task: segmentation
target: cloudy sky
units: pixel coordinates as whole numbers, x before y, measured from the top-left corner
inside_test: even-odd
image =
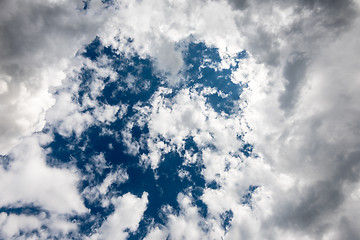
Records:
[[[256,239],[353,240],[360,239],[358,221],[360,214],[360,0],[270,0],[191,0],[0,0],[0,239],[147,239],[151,240],[164,239]]]

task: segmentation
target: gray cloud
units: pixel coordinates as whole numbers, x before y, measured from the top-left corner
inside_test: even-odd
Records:
[[[246,8],[247,6],[248,8],[248,1],[246,0],[230,0],[228,1],[235,9],[239,9],[242,10]]]
[[[0,16],[0,68],[0,113],[2,117],[0,121],[0,154],[6,154],[13,145],[17,144],[20,137],[29,135],[35,131],[41,130],[45,122],[44,117],[45,111],[55,102],[49,93],[50,88],[60,84],[65,75],[66,68],[70,66],[70,62],[82,45],[91,41],[102,22],[101,15],[92,18],[91,10],[85,15],[81,10],[83,3],[79,1],[62,2],[40,1],[1,1]]]
[[[302,52],[305,58],[310,59],[315,54],[320,46],[335,40],[338,35],[349,29],[352,25],[357,15],[357,11],[355,2],[351,0],[326,0],[290,1],[277,0],[265,3],[261,1],[250,1],[228,0],[229,4],[236,10],[241,10],[241,16],[236,19],[239,30],[246,35],[246,49],[254,55],[260,62],[264,62],[269,65],[275,67],[283,65],[291,61],[294,70],[298,62],[299,68],[303,68],[303,61],[293,62],[293,52]],[[284,95],[291,95],[293,90],[291,86],[295,84],[295,78],[299,78],[298,72],[294,72],[297,76],[292,77],[288,71],[286,78],[290,83],[288,88],[290,92]],[[283,18],[281,15],[287,12],[288,16]],[[283,66],[282,67],[287,68],[290,66]]]
[[[299,88],[301,88],[301,84],[305,81],[306,68],[307,60],[304,54],[295,52],[292,56],[286,63],[283,71],[283,75],[287,82],[285,85],[285,89],[284,93],[280,97],[280,103],[282,108],[286,110],[288,109],[292,109],[295,103],[299,93]]]
[[[359,99],[359,71],[357,66],[359,62],[357,55],[359,47],[358,6],[355,1],[298,1],[290,3],[282,1],[273,1],[268,4],[251,3],[247,8],[241,10],[243,15],[237,19],[239,29],[243,29],[248,38],[247,43],[248,48],[260,64],[265,64],[269,74],[265,77],[252,79],[253,83],[249,82],[251,90],[257,92],[246,98],[250,103],[244,117],[250,119],[249,123],[253,132],[249,134],[255,150],[262,154],[274,169],[291,177],[297,183],[290,189],[275,197],[274,212],[269,224],[270,234],[273,239],[277,239],[274,228],[280,227],[282,232],[297,240],[296,234],[314,239],[320,239],[327,236],[331,239],[356,239],[359,233],[349,219],[358,216],[359,210],[352,205],[360,203],[357,194],[360,179],[358,173],[360,156],[357,150],[359,142],[358,134],[360,130],[358,122],[360,111],[357,103]],[[284,18],[279,17],[278,8],[284,14]],[[271,189],[275,186],[267,185]]]
[[[48,90],[60,83],[72,62],[72,58],[81,46],[92,40],[99,29],[101,40],[122,52],[128,50],[117,40],[131,36],[134,40],[134,49],[142,56],[149,56],[157,60],[157,67],[162,71],[169,69],[176,75],[183,64],[180,53],[174,49],[175,44],[192,34],[209,45],[219,47],[221,53],[226,53],[227,49],[232,49],[230,53],[245,49],[249,52],[249,59],[241,61],[240,68],[248,76],[249,89],[244,89],[243,99],[248,105],[239,116],[232,116],[226,120],[199,105],[194,94],[188,104],[191,111],[183,110],[186,94],[175,103],[176,111],[164,107],[166,115],[152,114],[156,121],[150,122],[150,130],[178,141],[189,134],[196,125],[203,130],[197,139],[198,143],[210,141],[225,152],[209,152],[204,175],[210,179],[220,175],[222,187],[216,190],[210,189],[204,197],[214,220],[222,212],[231,208],[234,212],[233,226],[228,235],[236,239],[243,235],[254,239],[279,239],[284,232],[289,239],[298,239],[306,234],[311,239],[318,239],[330,233],[334,239],[357,239],[360,234],[351,219],[357,219],[360,213],[355,207],[359,202],[359,126],[360,111],[359,106],[359,30],[356,19],[357,11],[354,1],[279,1],[266,2],[260,1],[228,1],[230,5],[224,5],[224,1],[207,1],[175,2],[169,5],[167,1],[138,1],[133,4],[121,5],[111,16],[110,24],[100,29],[103,19],[96,17],[96,11],[83,14],[81,7],[82,1],[57,3],[38,1],[0,1],[0,46],[2,50],[0,54],[0,154],[5,154],[21,137],[43,129],[45,112],[52,106],[54,100]],[[249,124],[252,131],[244,130],[245,139],[254,145],[254,150],[260,157],[239,159],[226,153],[240,149],[242,142],[237,139],[231,126],[241,132],[242,128],[239,119]],[[176,216],[169,230],[180,235],[184,233],[177,228],[179,221],[194,227],[202,220],[188,199],[184,198],[187,202],[183,207],[195,213],[188,216]],[[261,185],[254,195],[252,210],[238,202],[241,193],[254,183]],[[160,149],[154,140],[152,167],[156,168],[164,147]],[[115,231],[119,218],[105,224],[100,230],[105,234]],[[70,132],[76,129],[81,132],[85,124],[74,125],[74,121],[69,117],[72,124],[65,124],[64,129]],[[66,116],[68,107],[73,104],[70,97],[60,106]],[[211,124],[200,123],[204,113],[211,113]],[[61,112],[54,108],[52,119],[55,123]],[[131,225],[135,230],[142,210]],[[196,117],[184,122],[182,114],[189,115]],[[224,171],[225,158],[229,162],[231,169]],[[22,196],[12,191],[15,201]],[[120,213],[129,209],[119,204]],[[104,113],[99,110],[99,117]]]
[[[300,191],[299,198],[295,199],[291,198],[292,202],[284,205],[283,208],[279,208],[279,215],[275,218],[278,225],[285,229],[291,229],[304,231],[308,234],[317,236],[317,238],[322,238],[326,233],[339,227],[342,235],[345,229],[344,222],[348,221],[346,215],[339,209],[344,203],[349,196],[349,187],[354,188],[353,184],[358,183],[359,179],[360,151],[350,153],[348,157],[340,156],[335,159],[336,166],[331,170],[335,171],[325,180],[321,180]],[[359,234],[358,230],[352,229],[348,236],[354,236]],[[337,222],[340,216],[340,223]],[[351,228],[350,226],[345,228]]]
[[[340,231],[340,232],[337,237],[339,238],[337,239],[352,240],[360,239],[360,234],[357,228],[358,228],[357,224],[355,219],[350,219],[346,217],[343,217],[341,220],[340,227],[339,225]]]
[[[355,4],[353,0],[307,0],[303,1],[298,1],[297,3],[301,9],[311,10],[313,17],[317,16],[317,19],[321,21],[322,24],[328,28],[332,28],[332,29],[341,27],[349,25],[356,16]]]

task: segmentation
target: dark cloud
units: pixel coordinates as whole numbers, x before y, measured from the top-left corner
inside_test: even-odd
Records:
[[[48,87],[59,84],[63,77],[64,71],[82,45],[91,41],[102,22],[101,16],[93,17],[90,11],[86,13],[81,10],[82,2],[78,1],[67,2],[63,1],[58,2],[48,1],[15,1],[2,0],[0,7],[0,84],[0,115],[4,117],[0,118],[0,154],[4,154],[22,137],[42,129],[44,122],[44,113],[52,104],[53,100],[48,92]],[[22,121],[15,121],[21,117]]]
[[[2,1],[2,7],[0,11],[0,46],[2,50],[0,53],[0,60],[8,62],[17,62],[20,58],[22,61],[31,59],[41,61],[36,57],[46,58],[50,56],[46,53],[55,52],[60,55],[64,55],[64,50],[61,43],[65,41],[83,41],[87,33],[96,29],[97,25],[91,26],[87,25],[82,15],[76,15],[74,9],[77,5],[67,8],[62,4],[50,4],[46,2],[35,2],[23,1],[20,6],[14,1]],[[73,48],[67,44],[67,48]],[[44,53],[43,49],[48,50]]]
[[[280,63],[280,59],[279,42],[277,38],[274,34],[267,31],[263,28],[260,27],[254,31],[252,36],[249,37],[251,37],[251,41],[249,43],[249,48],[252,49],[252,54],[253,54],[261,61],[267,63],[267,64],[272,66],[276,66]]]
[[[350,219],[346,217],[344,217],[341,219],[340,228],[339,226],[340,230],[339,238],[340,238],[343,240],[355,240],[360,239],[360,233],[358,229],[357,223],[355,219]]]
[[[242,10],[243,17],[236,20],[239,29],[244,29],[247,36],[247,40],[246,47],[252,55],[256,57],[260,62],[265,63],[270,67],[281,67],[285,81],[285,90],[279,98],[281,108],[286,112],[290,112],[297,100],[302,85],[306,82],[307,70],[307,65],[317,53],[318,49],[322,46],[330,43],[335,40],[352,26],[357,15],[357,9],[353,0],[318,0],[292,1],[274,0],[266,3],[259,1],[254,1],[250,2],[238,0],[227,0],[234,9]],[[291,16],[284,18],[278,16],[278,9],[291,12]],[[270,22],[274,19],[279,19],[279,22]],[[252,16],[259,16],[255,18]]]
[[[317,16],[317,20],[321,21],[327,28],[336,28],[345,26],[351,23],[355,16],[356,16],[355,5],[353,0],[307,0],[303,1],[298,1],[297,3],[300,7],[312,11],[313,17]]]
[[[242,10],[248,7],[248,1],[246,0],[228,0],[228,1],[235,9],[239,9]]]
[[[306,67],[307,59],[303,53],[299,53],[295,52],[297,53],[293,53],[291,59],[288,60],[285,65],[283,75],[287,82],[285,91],[280,97],[280,103],[281,107],[285,110],[291,109],[296,102],[297,96],[299,93],[299,88],[301,87],[301,83],[303,83],[306,71]]]
[[[281,208],[278,217],[278,224],[284,228],[304,231],[317,236],[320,237],[330,229],[335,227],[335,222],[331,221],[340,207],[348,197],[345,187],[358,182],[360,174],[359,172],[360,162],[360,153],[358,150],[357,152],[353,152],[346,157],[340,156],[336,159],[334,159],[337,164],[333,173],[325,180],[321,180],[302,190],[300,194],[300,198],[292,203],[288,204],[286,208]],[[351,225],[347,226],[346,225],[347,220],[345,216],[341,221],[340,231],[344,234],[344,229],[349,228],[349,232],[343,235],[348,237],[344,239],[358,239],[349,236],[358,236],[359,232],[353,228],[350,232]],[[329,158],[329,163],[331,162]]]
[[[359,181],[360,171],[360,151],[350,152],[347,156],[342,156],[338,157],[337,162],[336,160],[337,164],[336,171],[334,175],[334,179],[341,183],[354,183]]]
[[[276,0],[272,0],[267,3],[266,7],[270,9],[274,7],[286,8],[290,6],[291,7],[297,7],[298,13],[304,10],[311,12],[312,17],[319,16],[318,20],[322,21],[326,25],[331,28],[335,28],[349,24],[356,15],[355,4],[353,0],[298,0],[290,1]],[[244,10],[248,8],[250,4],[254,4],[254,6],[259,6],[265,3],[259,1],[255,1],[249,2],[246,0],[228,0],[229,4],[236,10]]]

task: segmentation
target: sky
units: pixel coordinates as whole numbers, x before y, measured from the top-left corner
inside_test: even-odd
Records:
[[[136,239],[159,240],[233,239],[260,240],[296,239],[313,240],[360,240],[358,224],[360,213],[360,39],[359,0],[251,0],[80,0],[1,0],[0,6],[0,239],[82,239],[91,240]]]

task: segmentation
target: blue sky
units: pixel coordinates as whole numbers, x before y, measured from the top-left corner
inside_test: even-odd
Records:
[[[149,147],[141,142],[151,140],[148,122],[141,125],[137,125],[138,111],[134,106],[152,107],[151,99],[162,87],[173,91],[165,96],[166,100],[171,100],[185,90],[190,90],[199,95],[204,89],[211,88],[212,92],[203,96],[204,104],[216,114],[230,115],[239,110],[234,106],[239,99],[243,87],[240,83],[236,84],[231,81],[231,72],[236,70],[239,61],[247,56],[245,51],[238,54],[234,59],[237,64],[227,69],[219,70],[213,67],[221,62],[217,49],[208,47],[202,42],[195,42],[189,41],[183,48],[184,61],[186,66],[183,77],[188,80],[176,86],[171,86],[164,80],[165,76],[158,76],[153,68],[154,62],[149,59],[141,59],[138,55],[127,58],[120,54],[116,54],[113,49],[103,47],[97,38],[85,48],[84,57],[88,58],[95,62],[100,58],[106,56],[110,59],[108,64],[118,73],[118,78],[112,82],[107,78],[100,79],[103,86],[101,93],[93,99],[98,104],[106,104],[112,106],[127,105],[127,110],[120,118],[106,122],[100,122],[89,127],[79,136],[72,132],[68,135],[64,135],[51,129],[51,125],[45,127],[43,132],[54,131],[54,140],[46,148],[51,149],[51,154],[47,155],[48,164],[58,167],[65,163],[73,165],[86,177],[79,185],[80,191],[92,191],[89,195],[84,194],[84,203],[93,215],[99,215],[90,222],[88,216],[79,217],[79,224],[84,234],[93,234],[90,230],[103,222],[114,210],[112,205],[102,207],[104,198],[115,198],[130,193],[140,198],[144,192],[148,193],[148,203],[137,230],[129,234],[130,239],[137,239],[145,237],[148,232],[149,225],[156,225],[165,226],[168,220],[164,207],[171,208],[174,214],[179,214],[181,210],[176,197],[180,194],[188,194],[192,199],[192,204],[198,208],[200,216],[206,219],[208,216],[206,204],[201,200],[201,196],[206,188],[215,189],[220,187],[216,181],[205,181],[202,172],[205,166],[201,158],[193,162],[187,163],[184,154],[201,154],[201,149],[211,149],[218,150],[211,143],[201,148],[194,139],[193,134],[187,134],[182,140],[181,146],[173,146],[173,150],[162,154],[156,169],[151,168],[147,162],[142,162],[142,157],[151,155]],[[93,76],[94,69],[88,68],[82,68],[78,78],[79,89],[75,94],[79,105],[84,104],[84,99],[91,94],[91,83],[99,80]],[[94,197],[97,192],[97,187],[103,183],[107,176],[111,174],[117,174],[121,173],[126,174],[126,182],[114,178],[109,184],[102,196]],[[132,139],[130,144],[140,146],[136,153],[131,152],[127,143],[120,140],[125,136],[115,137],[116,133],[120,133],[126,129],[129,124],[133,125],[128,129]],[[104,168],[101,172],[89,167],[89,161],[96,156],[100,156],[103,160]],[[222,227],[224,231],[231,223],[231,210],[226,210],[221,216],[223,222]],[[249,185],[249,191],[244,194],[243,204],[251,205],[251,193],[257,188]],[[238,155],[243,153],[248,155],[250,144],[236,150]],[[161,136],[157,136],[165,145],[172,146],[171,139]],[[95,111],[93,107],[83,107],[82,113]],[[149,80],[149,85],[142,86],[144,79]],[[129,75],[136,81],[129,83]],[[240,134],[236,137],[242,142]],[[184,117],[191,117],[186,112]]]
[[[358,1],[274,1],[270,2],[238,0],[155,1],[67,1],[14,0],[0,2],[0,132],[0,239],[272,239],[360,239],[356,219],[360,216],[359,133],[359,85],[360,73],[358,69],[359,39]]]

